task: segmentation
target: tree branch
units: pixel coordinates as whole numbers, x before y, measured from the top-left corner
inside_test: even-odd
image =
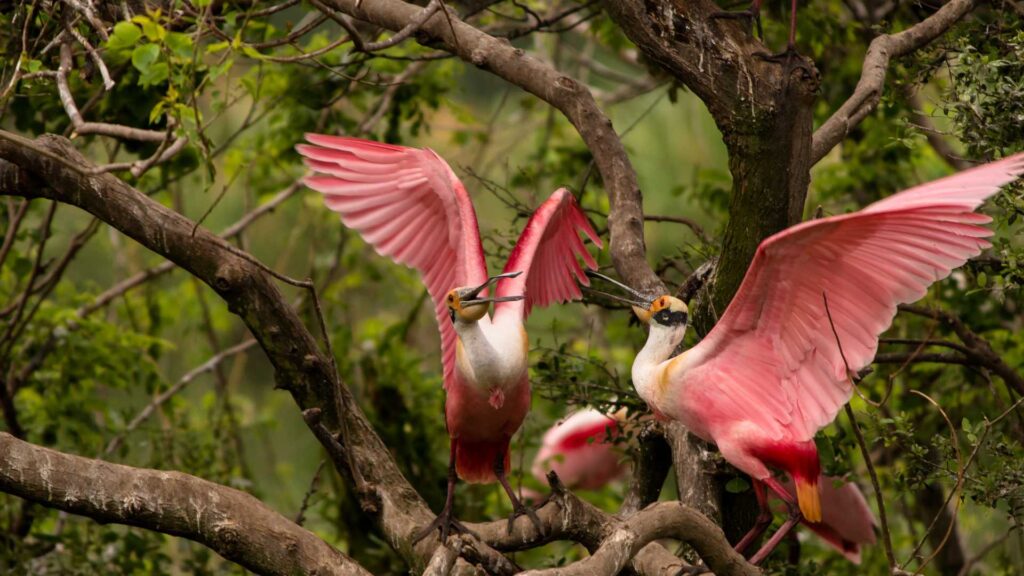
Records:
[[[588,558],[563,567],[525,572],[531,576],[615,575],[619,573],[639,551],[655,540],[665,538],[676,539],[690,544],[714,573],[720,576],[733,575],[757,575],[761,572],[749,563],[729,545],[719,527],[699,513],[678,502],[661,502],[650,506],[627,520],[613,525],[597,550]]]
[[[222,556],[258,574],[288,575],[293,574],[368,575],[357,563],[316,536],[271,509],[249,494],[179,472],[142,469],[67,454],[21,441],[6,433],[0,433],[0,490],[34,502],[97,520],[135,526],[190,539],[205,545]]]
[[[861,76],[853,93],[828,120],[814,132],[811,155],[812,164],[816,164],[847,136],[852,129],[874,110],[880,100],[890,59],[904,56],[927,45],[943,34],[957,22],[977,6],[978,0],[951,0],[940,9],[919,23],[899,33],[877,36],[870,44],[862,66]]]
[[[611,256],[617,271],[626,281],[640,289],[657,292],[665,288],[646,261],[640,191],[635,171],[619,138],[606,115],[599,109],[592,94],[584,85],[512,45],[506,40],[493,37],[464,22],[455,13],[443,8],[420,26],[417,39],[423,43],[432,42],[440,43],[443,49],[480,68],[486,70],[535,95],[562,112],[578,131],[592,154],[610,197],[611,211],[609,218]],[[393,31],[400,31],[418,18],[424,9],[400,0],[376,0],[372,2],[361,2],[357,0],[329,0],[322,2],[353,17]]]

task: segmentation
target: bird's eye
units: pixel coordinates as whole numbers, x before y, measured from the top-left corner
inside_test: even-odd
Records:
[[[447,299],[449,303],[454,302],[454,296],[451,294],[449,294],[447,298]]]

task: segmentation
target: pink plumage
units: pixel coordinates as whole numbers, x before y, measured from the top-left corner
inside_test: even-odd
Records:
[[[619,419],[613,415],[607,415],[593,409],[585,409],[577,412],[554,425],[545,432],[540,449],[534,459],[531,469],[533,475],[541,482],[546,482],[546,471],[551,470],[556,472],[565,487],[596,490],[620,476],[626,469],[621,454],[610,441],[620,434]]]
[[[876,541],[875,527],[877,522],[858,486],[851,482],[845,482],[829,476],[822,476],[820,486],[822,501],[822,519],[820,523],[805,523],[806,526],[853,563],[860,564],[863,545],[874,545]],[[792,480],[782,483],[789,491],[795,490]]]
[[[679,392],[662,411],[695,422],[693,428],[718,444],[726,458],[759,480],[770,475],[759,455],[777,446],[801,445],[811,440],[817,430],[831,422],[852,394],[846,367],[855,372],[867,366],[875,355],[879,335],[890,326],[898,305],[924,297],[928,287],[989,246],[988,217],[972,211],[1024,169],[1023,154],[911,189],[873,204],[860,212],[805,222],[766,239],[759,248],[734,299],[706,338],[672,363],[668,377]],[[842,354],[826,313],[826,297]],[[797,459],[786,470],[796,473]]]
[[[686,304],[668,296],[659,297],[648,310],[637,312],[652,325],[648,341],[633,365],[633,380],[639,392],[655,411],[682,422],[700,437],[716,443],[726,460],[792,503],[793,494],[773,479],[769,468],[782,469],[794,478],[799,508],[809,522],[821,519],[818,455],[813,442],[814,433],[832,421],[853,393],[848,372],[855,373],[869,364],[876,353],[879,335],[889,327],[899,305],[924,297],[929,286],[989,246],[988,217],[973,212],[982,202],[1024,171],[1023,153],[895,194],[854,213],[804,222],[762,241],[735,297],[707,336],[697,346],[672,359],[671,355],[685,333]]]
[[[576,259],[581,256],[589,267],[597,266],[578,235],[584,234],[600,247],[600,241],[570,192],[559,188],[530,218],[504,270],[519,276],[489,279],[474,209],[465,188],[444,160],[431,150],[405,147],[353,138],[307,134],[310,145],[300,144],[296,148],[316,174],[305,179],[307,185],[323,194],[326,206],[339,214],[344,225],[357,231],[379,254],[418,270],[434,304],[441,340],[446,395],[446,424],[451,440],[452,471],[468,482],[501,481],[519,512],[521,507],[503,477],[508,465],[508,443],[529,410],[530,394],[526,363],[527,339],[523,324],[532,306],[543,306],[580,297],[577,281],[587,282]],[[482,310],[479,316],[464,312],[455,294],[465,294],[469,299],[485,298],[487,290],[474,288],[496,281],[497,299],[493,319]],[[450,520],[450,499],[444,513],[443,536]],[[525,301],[500,301],[523,296]]]

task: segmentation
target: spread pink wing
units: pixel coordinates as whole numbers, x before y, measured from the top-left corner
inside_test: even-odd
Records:
[[[769,238],[760,245],[737,294],[709,336],[683,357],[695,364],[682,375],[683,388],[691,377],[695,386],[715,388],[707,392],[721,403],[721,418],[708,423],[751,421],[773,437],[802,441],[811,439],[816,431],[830,422],[852,394],[843,359],[825,311],[824,294],[848,367],[855,372],[872,362],[880,334],[890,326],[898,304],[918,300],[926,294],[927,288],[986,247],[990,230],[982,226],[991,218],[972,212],[988,197],[1024,170],[1024,153],[963,172],[886,198],[856,213],[802,223]]]
[[[500,297],[525,294],[525,300],[496,304],[496,315],[516,313],[524,320],[534,306],[545,306],[577,299],[582,295],[577,281],[589,286],[589,281],[576,259],[581,256],[589,268],[597,268],[597,263],[587,251],[578,234],[584,233],[600,248],[601,242],[571,193],[563,187],[553,193],[531,216],[508,260],[504,272],[523,271],[519,277],[500,280],[495,293]]]
[[[314,145],[299,144],[295,147],[316,174],[304,180],[307,186],[323,194],[325,204],[339,215],[346,226],[355,230],[381,255],[418,270],[433,300],[441,337],[445,387],[449,386],[454,376],[456,335],[445,304],[445,296],[452,288],[482,284],[488,277],[480,240],[475,212],[464,187],[443,159],[431,150],[405,147],[354,138],[307,134],[306,139]]]

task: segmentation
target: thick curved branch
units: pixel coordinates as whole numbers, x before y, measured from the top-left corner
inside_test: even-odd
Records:
[[[578,131],[592,154],[610,198],[611,208],[609,219],[611,257],[618,273],[631,285],[654,292],[663,291],[664,287],[646,260],[640,192],[635,171],[610,121],[597,105],[591,92],[582,84],[512,45],[506,40],[493,37],[462,21],[456,14],[443,8],[419,27],[416,37],[421,43],[440,43],[445,50],[478,67],[488,71],[535,95],[562,112]],[[355,0],[330,0],[322,2],[352,17],[398,32],[416,21],[424,9],[400,0],[377,0],[370,2]]]
[[[329,359],[276,286],[265,266],[180,214],[155,201],[110,174],[94,173],[92,164],[62,137],[45,136],[33,141],[0,130],[0,157],[15,165],[14,169],[0,170],[0,182],[5,193],[43,197],[78,206],[171,261],[212,287],[245,323],[274,366],[277,385],[290,392],[301,409],[320,408],[323,424],[334,434],[344,431],[344,445],[350,457],[334,464],[351,483],[354,475],[363,475],[368,490],[379,496],[377,508],[365,511],[377,522],[385,538],[411,565],[421,567],[430,559],[438,539],[422,540],[415,549],[410,543],[417,531],[431,520],[430,510],[401,473],[388,450],[354,402],[348,389],[339,382]],[[498,554],[481,545],[482,554]]]
[[[548,473],[553,492],[548,502],[536,511],[546,530],[542,536],[526,518],[518,519],[509,533],[505,521],[468,525],[472,529],[499,550],[514,551],[529,549],[552,541],[567,540],[581,544],[593,553],[592,557],[559,569],[568,574],[616,574],[628,565],[637,574],[652,576],[678,573],[686,564],[654,539],[673,538],[690,543],[711,569],[718,575],[741,574],[760,574],[757,570],[736,554],[719,527],[699,512],[678,502],[661,502],[648,507],[624,521],[601,510],[566,491],[553,473]]]
[[[40,504],[91,518],[101,522],[131,525],[193,540],[208,547],[224,557],[258,574],[277,574],[370,575],[357,563],[316,536],[271,509],[249,494],[179,472],[142,469],[67,454],[21,441],[6,433],[0,433],[0,490]]]
[[[563,567],[525,572],[531,576],[574,576],[611,575],[618,574],[638,552],[655,540],[665,538],[677,539],[691,545],[710,569],[719,576],[732,575],[743,575],[754,576],[760,574],[759,570],[745,561],[743,557],[732,548],[719,528],[704,516],[678,502],[661,502],[648,507],[625,521],[613,526],[596,551],[588,558]]]
[[[943,34],[957,22],[977,6],[978,0],[951,0],[936,12],[919,23],[899,33],[877,36],[870,44],[863,63],[861,76],[853,93],[831,117],[814,132],[811,155],[812,164],[817,163],[845,138],[850,131],[875,109],[880,100],[884,85],[888,66],[892,58],[902,57],[927,45]]]

